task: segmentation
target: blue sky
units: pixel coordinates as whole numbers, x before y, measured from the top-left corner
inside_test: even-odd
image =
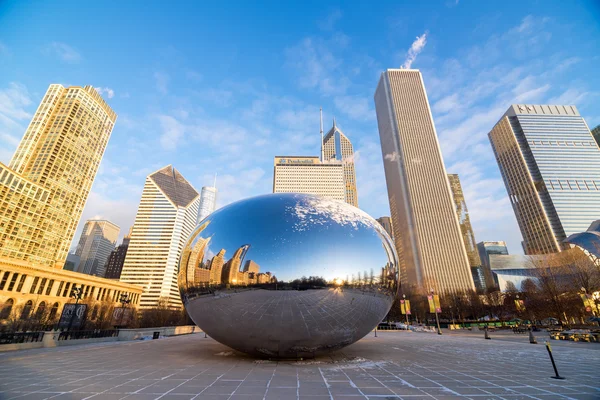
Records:
[[[49,83],[100,87],[104,97],[119,116],[76,235],[87,218],[104,217],[120,225],[123,234],[132,225],[146,174],[172,163],[198,189],[212,183],[214,173],[218,173],[219,205],[272,190],[273,155],[319,155],[319,106],[323,106],[326,130],[333,116],[355,147],[359,205],[375,218],[389,213],[373,99],[373,94],[381,71],[408,63],[422,71],[448,172],[460,174],[477,240],[506,240],[512,253],[520,253],[521,237],[486,135],[512,102],[576,104],[590,127],[600,124],[600,7],[596,1],[483,1],[371,2],[280,2],[209,4],[198,2],[145,2],[0,1],[0,161],[7,164]]]

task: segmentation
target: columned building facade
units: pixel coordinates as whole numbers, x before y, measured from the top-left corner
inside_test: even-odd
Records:
[[[88,303],[101,302],[113,303],[116,307],[122,293],[131,301],[130,306],[137,307],[142,293],[142,287],[125,283],[61,269],[51,268],[19,260],[0,258],[0,325],[7,319],[26,319],[35,313],[49,310],[49,320],[52,321],[59,317],[65,304],[76,301],[71,297],[75,288],[82,288],[82,299]]]
[[[399,258],[402,284],[428,291],[432,289],[439,293],[470,291],[475,289],[445,168],[422,77],[419,70],[391,69],[382,73],[375,95],[375,102],[391,215],[396,247]]]
[[[171,308],[178,308],[182,306],[177,284],[179,258],[186,243],[196,224],[200,199],[199,194],[183,176],[173,166],[169,165],[147,176],[140,203],[132,230],[131,237],[120,278],[122,282],[139,285],[145,288],[140,300],[140,309],[154,308],[163,303]]]

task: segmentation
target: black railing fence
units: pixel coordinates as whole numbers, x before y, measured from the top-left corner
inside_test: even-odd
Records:
[[[44,331],[36,331],[34,332],[0,332],[0,345],[7,344],[22,343],[41,342],[44,336]]]
[[[117,337],[119,333],[119,330],[89,330],[87,331],[63,331],[59,333],[57,340],[74,340],[81,339],[98,338],[113,337]]]

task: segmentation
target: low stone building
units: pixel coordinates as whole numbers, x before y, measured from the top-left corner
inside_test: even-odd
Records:
[[[21,320],[35,314],[49,309],[49,318],[52,320],[61,314],[63,306],[67,303],[76,301],[70,296],[75,288],[82,288],[82,301],[113,302],[118,303],[121,295],[125,294],[130,301],[129,306],[137,307],[143,288],[132,284],[126,284],[116,280],[107,279],[71,271],[33,264],[23,261],[5,258],[0,258],[0,324],[9,317],[14,316],[14,310],[20,310]]]

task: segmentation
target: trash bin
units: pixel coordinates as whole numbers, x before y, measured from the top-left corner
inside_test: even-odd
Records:
[[[160,333],[161,332],[156,331],[158,332],[153,332],[153,340],[155,339],[159,339]]]

